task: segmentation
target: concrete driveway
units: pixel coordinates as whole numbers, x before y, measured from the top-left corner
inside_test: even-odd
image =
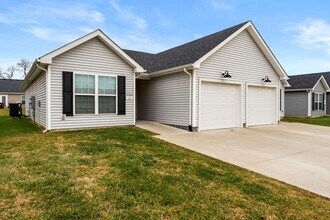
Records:
[[[330,198],[330,128],[296,123],[282,123],[278,126],[263,126],[243,129],[217,130],[194,133],[188,132],[172,127],[151,122],[139,121],[137,124],[138,127],[158,133],[157,138],[179,145],[186,148],[221,160],[279,180],[327,197]]]

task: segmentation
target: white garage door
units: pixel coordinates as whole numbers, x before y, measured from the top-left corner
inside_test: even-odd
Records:
[[[248,126],[261,125],[274,124],[276,120],[276,90],[275,88],[265,87],[249,86],[248,89],[248,103],[247,120]]]
[[[201,95],[201,130],[208,130],[215,129],[228,128],[239,127],[240,119],[240,85],[226,84],[206,82],[202,82]]]

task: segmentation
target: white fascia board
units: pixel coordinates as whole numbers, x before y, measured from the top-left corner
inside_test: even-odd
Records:
[[[312,90],[312,88],[305,88],[301,89],[293,89],[285,90],[285,92],[289,92],[302,91],[307,91],[307,92]]]
[[[185,65],[179,66],[163,70],[159,71],[153,72],[149,74],[150,78],[156,77],[169,74],[174,73],[179,71],[183,71],[184,68],[190,69],[195,67],[194,66],[193,64],[187,64]]]
[[[80,45],[85,42],[96,37],[97,37],[104,43],[109,47],[118,55],[132,66],[134,67],[134,71],[137,72],[144,72],[144,69],[135,61],[130,57],[116,44],[106,35],[100,30],[98,29],[88,34],[57,49],[39,58],[40,62],[46,64],[52,64],[52,59],[57,56],[75,47]]]
[[[288,82],[287,80],[280,80],[284,87],[286,88],[290,88],[291,86]]]
[[[323,85],[324,86],[326,91],[328,91],[330,89],[328,84],[325,79],[323,75],[322,75],[315,85],[314,86],[312,90],[314,90],[320,81],[322,81]]]
[[[194,66],[197,68],[199,68],[202,62],[204,61],[212,55],[222,47],[235,37],[244,30],[250,25],[251,25],[251,23],[250,21],[247,23],[239,29],[226,39],[202,57],[194,63]]]
[[[252,23],[253,22],[249,22],[250,25],[247,28],[247,30],[266,57],[282,80],[288,80],[289,78],[285,71],[274,55],[262,37]]]
[[[267,45],[259,33],[256,29],[251,21],[249,21],[243,26],[235,32],[229,37],[209,52],[202,57],[197,61],[194,64],[195,67],[200,67],[201,63],[217,51],[231,40],[243,31],[247,30],[256,43],[263,53],[272,66],[276,72],[280,77],[282,81],[290,79],[280,64]]]

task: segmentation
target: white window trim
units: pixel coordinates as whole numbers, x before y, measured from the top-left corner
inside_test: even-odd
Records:
[[[8,106],[8,101],[9,103],[8,99],[8,95],[0,95],[1,100],[0,100],[2,104],[2,97],[5,96],[6,98],[6,103],[3,104],[5,104],[5,108],[9,107]]]
[[[73,75],[73,116],[88,115],[114,115],[118,115],[118,110],[117,106],[118,100],[118,92],[117,86],[118,79],[117,81],[118,75],[114,74],[91,73],[83,72],[74,72]],[[75,78],[76,74],[81,75],[91,75],[95,76],[95,90],[94,94],[86,94],[76,93],[75,90]],[[94,96],[95,100],[94,101],[94,106],[95,110],[94,114],[93,113],[87,114],[76,114],[76,112],[75,99],[76,95],[87,96]],[[111,94],[103,94],[99,95],[98,90],[98,80],[99,76],[115,77],[116,79],[116,93],[115,95]],[[101,113],[99,114],[99,104],[98,102],[99,96],[115,96],[116,98],[116,104],[115,113]]]
[[[313,102],[314,107],[314,111],[324,111],[321,109],[319,109],[319,103],[323,103],[322,106],[324,104],[323,101],[323,100],[319,101],[320,96],[322,95],[322,100],[323,98],[324,100],[323,94],[324,93],[314,93],[314,103]],[[317,110],[315,107],[315,103],[317,103]],[[316,97],[315,96],[318,96],[318,98],[316,101]]]
[[[118,102],[118,88],[117,90],[118,84],[117,86],[118,80],[118,75],[108,74],[97,74],[97,112],[99,111],[99,107],[98,104],[99,104],[98,100],[99,96],[105,96],[112,97],[116,97],[115,100],[116,100],[115,103],[116,107],[115,105],[115,113],[100,113],[101,115],[112,114],[112,115],[115,114],[117,115],[118,107],[117,108]],[[98,91],[98,78],[99,76],[112,77],[116,78],[115,79],[116,85],[116,92],[115,96],[114,94],[99,94]]]

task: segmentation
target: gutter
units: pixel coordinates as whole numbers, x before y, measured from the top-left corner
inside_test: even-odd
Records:
[[[185,64],[187,65],[176,66],[178,67],[169,68],[167,69],[154,72],[153,71],[150,75],[150,79],[151,78],[164,75],[177,72],[180,71],[185,68],[195,68],[194,64]]]

